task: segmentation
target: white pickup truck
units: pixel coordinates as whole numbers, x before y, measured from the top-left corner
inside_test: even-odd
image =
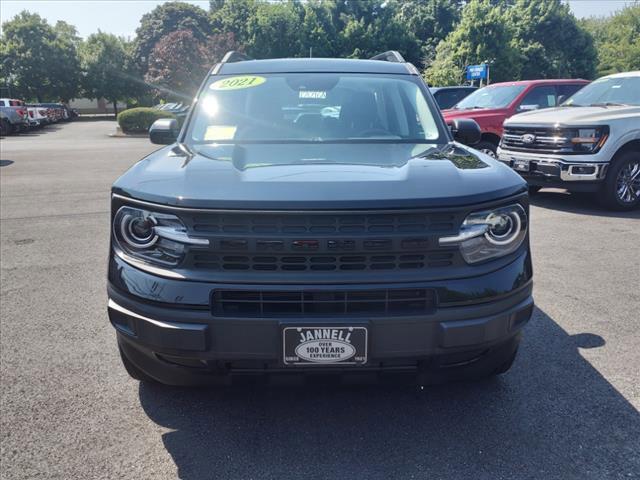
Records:
[[[544,187],[558,187],[573,191],[587,191],[596,192],[605,206],[618,210],[631,210],[640,206],[640,71],[605,76],[591,83],[576,93],[559,107],[517,114],[504,122],[504,133],[498,151],[498,159],[508,165],[526,179],[533,193]]]

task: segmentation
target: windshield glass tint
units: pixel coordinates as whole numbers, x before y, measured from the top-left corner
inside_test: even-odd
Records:
[[[595,81],[581,89],[566,101],[563,105],[578,106],[588,106],[596,104],[605,104],[609,103],[640,106],[640,77],[619,77],[617,78],[603,78]]]
[[[458,103],[454,108],[459,109],[484,108],[503,108],[509,105],[525,87],[510,85],[508,86],[494,86],[486,87],[476,91]]]
[[[314,73],[310,74],[271,74],[213,77],[203,91],[187,135],[193,143],[238,142],[357,142],[370,141],[410,143],[439,143],[440,133],[432,110],[421,90],[417,80],[407,75],[379,75]]]

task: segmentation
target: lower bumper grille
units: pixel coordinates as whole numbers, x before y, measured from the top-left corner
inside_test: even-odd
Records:
[[[435,291],[431,289],[374,289],[370,290],[349,290],[343,291],[321,290],[286,291],[246,290],[218,290],[214,292],[212,300],[212,311],[214,316],[247,317],[266,317],[348,315],[412,315],[434,313],[436,306],[436,298]]]

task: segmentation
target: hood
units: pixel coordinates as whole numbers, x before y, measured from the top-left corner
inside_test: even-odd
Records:
[[[115,182],[113,191],[126,196],[161,204],[198,208],[256,208],[260,209],[331,208],[387,208],[467,205],[506,197],[527,190],[524,181],[510,169],[485,155],[458,144],[435,145],[413,144],[371,144],[249,144],[198,146],[193,156],[186,155],[176,146],[160,149],[139,162]]]
[[[499,117],[504,118],[508,113],[508,109],[489,109],[477,108],[475,109],[451,109],[443,110],[442,113],[446,121],[452,120],[456,118],[469,118],[473,119],[495,117]]]
[[[640,106],[610,106],[606,107],[559,107],[527,112],[516,115],[505,121],[505,126],[519,124],[537,124],[555,126],[595,125],[606,124],[618,120],[626,120],[630,118],[640,119]]]

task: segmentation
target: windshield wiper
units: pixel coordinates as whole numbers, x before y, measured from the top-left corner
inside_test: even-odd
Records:
[[[626,104],[614,102],[602,102],[600,103],[594,103],[589,105],[589,106],[594,107],[599,107],[618,106],[629,106]]]

